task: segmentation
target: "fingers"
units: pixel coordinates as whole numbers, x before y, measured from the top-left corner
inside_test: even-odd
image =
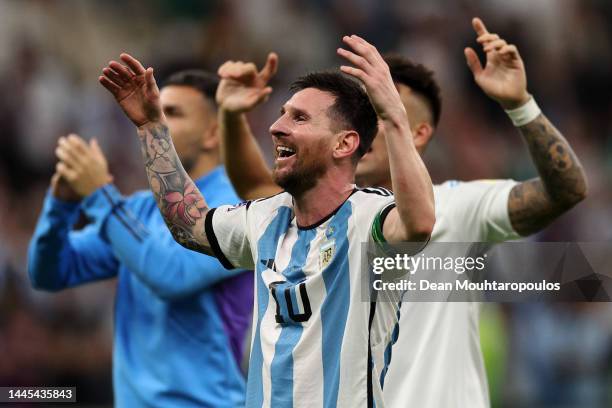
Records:
[[[55,152],[58,159],[74,169],[78,169],[82,167],[87,160],[87,158],[89,151],[87,144],[79,137],[73,134],[72,134],[67,137],[60,137],[58,141],[58,145]]]
[[[130,82],[134,76],[132,72],[126,67],[122,64],[119,63],[115,61],[110,61],[108,65],[111,69],[115,71],[124,82]]]
[[[146,69],[145,74],[145,79],[147,87],[149,91],[149,92],[153,92],[157,89],[157,85],[154,76],[154,71],[152,67],[150,67]]]
[[[145,69],[141,63],[136,59],[130,55],[126,53],[122,53],[119,58],[130,67],[130,68],[136,75],[140,75],[144,73],[145,73]]]
[[[499,54],[505,57],[509,57],[515,59],[516,59],[520,58],[520,55],[516,46],[512,44],[506,44],[498,50]]]
[[[108,77],[104,76],[100,76],[98,79],[99,83],[110,92],[112,93],[110,94],[116,95],[121,89],[118,85],[111,81]]]
[[[254,78],[258,73],[255,64],[251,63],[245,63],[241,61],[227,61],[219,68],[218,73],[221,78],[244,79],[249,77]]]
[[[366,74],[363,70],[348,66],[341,65],[340,69],[341,71],[358,79],[362,81],[363,82],[365,82],[366,78]]]
[[[339,55],[346,59],[354,65],[360,67],[360,68],[364,68],[367,66],[368,62],[362,57],[342,48],[338,48],[337,51],[338,55]]]
[[[369,64],[375,64],[377,57],[382,58],[374,46],[369,43],[360,37],[356,35],[349,36],[344,36],[342,41],[351,47],[354,53],[362,57]],[[360,66],[361,69],[365,68],[365,66]]]
[[[487,33],[489,32],[481,19],[475,16],[472,20],[472,25],[477,35],[480,36]]]
[[[277,71],[278,61],[278,55],[273,52],[268,54],[266,63],[262,69],[259,73],[260,78],[266,83],[275,75]]]
[[[477,76],[483,69],[480,61],[477,54],[474,49],[468,47],[464,49],[464,56],[465,54],[467,64],[474,76]]]
[[[487,33],[477,37],[477,42],[484,45],[492,41],[494,41],[500,38],[498,34],[492,33]]]
[[[92,153],[96,155],[100,158],[105,159],[104,153],[102,151],[100,147],[96,138],[92,138],[89,142],[89,146]]]
[[[68,181],[70,182],[74,182],[78,177],[78,173],[74,170],[69,167],[63,162],[59,161],[56,165],[56,171],[60,176],[64,178]]]
[[[502,39],[498,39],[487,43],[483,48],[483,52],[487,53],[491,51],[497,51],[506,45],[508,45],[506,41]]]
[[[105,67],[102,71],[105,77],[109,79],[114,83],[118,85],[123,85],[124,83],[123,79],[119,76],[119,74],[110,68],[109,67]]]

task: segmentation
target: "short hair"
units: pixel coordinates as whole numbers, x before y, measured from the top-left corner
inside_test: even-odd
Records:
[[[360,142],[357,152],[357,159],[364,155],[369,149],[377,132],[377,125],[378,119],[375,111],[364,88],[359,83],[338,71],[319,71],[310,73],[299,78],[290,85],[290,91],[297,92],[309,88],[313,88],[330,93],[335,97],[335,101],[328,111],[328,115],[333,119],[339,120],[344,128],[354,130],[359,134]]]
[[[216,109],[215,95],[220,81],[217,75],[203,70],[191,69],[189,70],[184,70],[173,73],[163,82],[163,87],[172,85],[177,86],[186,86],[194,88],[198,91],[206,98],[210,100]]]
[[[437,127],[441,114],[442,104],[440,88],[434,76],[434,72],[421,64],[416,63],[407,58],[397,54],[387,54],[383,57],[389,67],[392,78],[395,83],[403,84],[416,93],[424,97],[432,114],[433,125]]]

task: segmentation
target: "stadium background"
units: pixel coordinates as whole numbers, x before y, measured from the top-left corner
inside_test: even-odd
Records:
[[[280,54],[280,67],[271,101],[251,115],[256,135],[269,153],[268,127],[286,96],[289,80],[307,70],[339,65],[335,52],[344,33],[359,33],[383,51],[398,51],[433,68],[442,87],[444,104],[441,125],[425,158],[434,180],[490,178],[531,178],[535,173],[524,144],[499,107],[485,96],[473,82],[463,56],[463,47],[475,44],[469,19],[478,14],[492,30],[518,46],[526,64],[530,89],[545,112],[564,133],[585,165],[590,185],[589,197],[534,240],[610,240],[612,236],[612,31],[612,3],[605,0],[474,0],[417,2],[364,0],[140,1],[0,0],[0,351],[0,386],[37,385],[77,385],[79,402],[105,406],[111,402],[110,363],[114,281],[104,282],[52,295],[31,290],[26,272],[26,249],[55,163],[53,151],[57,138],[69,132],[99,138],[121,192],[128,193],[146,186],[134,129],[96,79],[103,65],[126,50],[156,69],[158,78],[176,69],[195,66],[213,69],[227,59],[254,60],[260,64],[271,49]],[[494,406],[610,406],[612,391],[612,304],[513,305],[486,305],[483,313],[482,336]]]

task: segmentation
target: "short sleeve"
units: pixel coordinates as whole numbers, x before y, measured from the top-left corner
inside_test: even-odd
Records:
[[[223,266],[228,269],[242,268],[247,269],[254,269],[253,257],[250,244],[248,222],[248,209],[251,202],[245,202],[235,206],[221,206],[210,210],[207,214],[205,222],[205,231],[212,250]]]
[[[458,183],[450,204],[453,208],[453,216],[460,220],[471,228],[479,231],[479,240],[496,242],[520,238],[519,234],[513,229],[508,212],[508,200],[510,192],[517,182],[513,180],[478,180],[473,182]]]

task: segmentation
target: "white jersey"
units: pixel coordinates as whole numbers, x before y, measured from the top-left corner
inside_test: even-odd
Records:
[[[478,408],[490,406],[486,375],[480,348],[479,325],[479,304],[466,302],[414,302],[404,301],[401,306],[399,336],[392,348],[392,360],[384,381],[384,395],[387,406],[393,408],[417,407],[422,408],[446,408],[463,407]],[[434,187],[436,222],[430,242],[471,242],[500,241],[518,238],[510,223],[507,207],[509,192],[517,182],[510,180],[485,180],[468,182],[450,181]],[[440,256],[465,256],[465,253],[427,254]],[[465,250],[465,246],[457,246],[458,250]]]
[[[380,377],[385,368],[384,352],[389,346],[398,317],[398,302],[373,302],[369,294],[362,298],[361,244],[373,240],[374,231],[393,204],[393,197],[389,191],[382,189],[357,189],[334,213],[312,226],[298,228],[294,214],[292,197],[287,193],[233,207],[223,206],[209,212],[206,221],[206,233],[212,248],[225,266],[255,269],[255,298],[252,339],[246,402],[247,407],[365,407],[369,406],[384,407]]]

